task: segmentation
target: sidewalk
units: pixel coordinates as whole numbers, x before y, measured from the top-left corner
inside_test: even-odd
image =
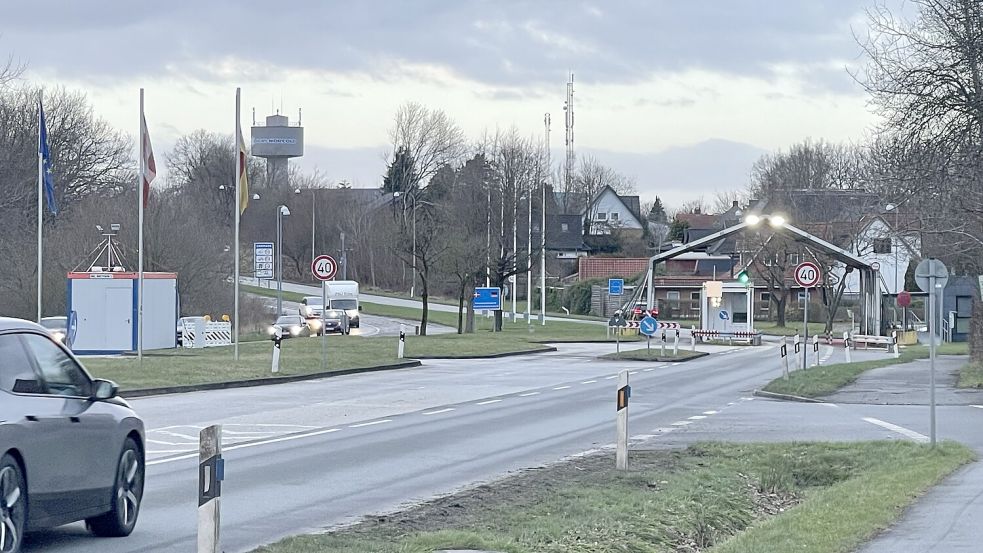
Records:
[[[926,359],[870,370],[861,375],[856,381],[824,399],[833,403],[892,405],[928,405],[930,401],[930,361]],[[956,388],[958,372],[967,362],[967,356],[947,355],[936,357],[936,405],[983,405],[983,390]]]

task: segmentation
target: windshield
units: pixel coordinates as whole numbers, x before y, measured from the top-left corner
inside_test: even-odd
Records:
[[[294,316],[284,316],[277,319],[275,324],[280,325],[294,325],[301,324],[301,318]]]
[[[330,309],[325,312],[325,318],[330,318],[328,319],[335,318],[340,319],[344,312],[341,310],[334,309]]]
[[[357,300],[351,299],[335,299],[337,300],[332,300],[330,304],[331,308],[350,310],[357,309]]]
[[[304,297],[304,303],[309,306],[318,306],[318,307],[322,305],[322,301],[320,297]]]
[[[41,326],[48,329],[60,329],[66,327],[66,318],[60,318],[56,317],[54,318],[45,318],[40,321]]]

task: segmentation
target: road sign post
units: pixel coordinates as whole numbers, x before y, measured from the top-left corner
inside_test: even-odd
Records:
[[[619,470],[628,470],[628,406],[631,393],[629,382],[629,370],[622,370],[619,375],[619,381],[617,393],[617,435],[616,468]]]
[[[270,280],[274,278],[274,244],[271,242],[254,242],[254,277],[259,280]]]
[[[650,356],[651,350],[651,337],[655,335],[658,324],[657,320],[649,315],[647,315],[639,322],[639,331],[647,337],[647,356]]]
[[[502,306],[501,302],[502,296],[502,290],[498,287],[476,287],[473,297],[472,303],[475,311],[483,310],[488,311],[494,311],[501,310]]]
[[[803,288],[805,293],[803,315],[804,324],[803,329],[803,337],[804,343],[808,343],[808,313],[810,294],[810,289],[818,285],[822,278],[822,273],[817,264],[807,261],[799,264],[795,269],[794,277],[797,284]],[[807,369],[807,353],[806,348],[803,348],[802,368]]]
[[[320,280],[322,285],[321,296],[321,324],[320,328],[321,350],[321,372],[326,371],[327,354],[326,349],[327,332],[326,331],[326,311],[328,310],[327,293],[327,281],[331,280],[336,276],[338,269],[338,263],[330,255],[318,255],[312,261],[311,268],[312,274],[316,279]],[[345,333],[344,314],[342,320],[342,335]]]
[[[944,288],[947,283],[949,274],[947,268],[940,260],[930,258],[922,261],[917,265],[915,272],[915,280],[921,290],[929,293],[929,312],[927,316],[930,341],[930,440],[933,447],[936,443],[936,399],[935,368],[936,346],[936,335],[938,331],[938,321],[936,317],[937,292]]]
[[[220,553],[220,509],[221,483],[224,478],[224,462],[221,455],[222,447],[222,438],[221,425],[212,425],[200,431],[199,440],[199,463],[197,553]]]
[[[620,279],[611,278],[608,282],[608,294],[612,296],[620,296],[623,294],[624,280]]]

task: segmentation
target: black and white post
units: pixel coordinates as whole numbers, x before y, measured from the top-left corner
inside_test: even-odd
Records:
[[[405,343],[405,328],[403,324],[401,324],[400,327],[399,337],[397,351],[397,359],[404,359]]]
[[[212,425],[200,431],[199,455],[198,514],[197,553],[220,553],[220,511],[221,483],[224,477],[224,464],[221,454],[222,429],[220,425]]]
[[[628,470],[628,444],[629,440],[628,427],[628,407],[631,391],[629,383],[629,370],[624,370],[619,373],[617,396],[617,433],[616,466],[617,470]]]

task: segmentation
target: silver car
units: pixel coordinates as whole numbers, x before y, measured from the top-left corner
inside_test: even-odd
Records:
[[[123,399],[117,397],[117,386],[112,382],[92,378],[69,351],[39,325],[18,319],[0,318],[0,553],[17,553],[21,548],[24,532],[84,520],[90,531],[99,536],[127,536],[135,528],[143,493],[145,463],[143,422]]]

